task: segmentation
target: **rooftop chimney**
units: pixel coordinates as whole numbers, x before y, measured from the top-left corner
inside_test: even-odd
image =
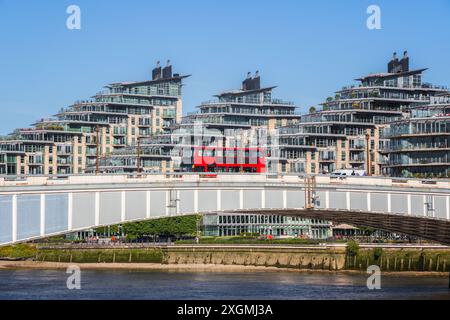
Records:
[[[161,70],[160,61],[157,61],[156,69],[155,67],[152,71],[152,80],[156,80],[161,79],[162,75]]]
[[[252,89],[255,90],[259,90],[261,88],[260,79],[260,75],[259,71],[256,71],[255,76],[255,77],[252,82],[253,82]]]
[[[172,78],[172,70],[171,61],[169,60],[167,60],[167,64],[166,67],[163,68],[162,75],[164,79]]]
[[[401,65],[401,72],[408,72],[409,70],[409,58],[408,53],[405,49],[403,56],[403,57],[399,64]]]
[[[400,61],[397,57],[397,53],[395,52],[394,52],[392,60],[388,63],[388,73],[397,73],[408,72],[409,70],[409,58],[408,53],[405,49],[402,59]]]
[[[247,77],[242,83],[242,90],[245,91],[251,90],[253,80],[250,72],[247,73]]]

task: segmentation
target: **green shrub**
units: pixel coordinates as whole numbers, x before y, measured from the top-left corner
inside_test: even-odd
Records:
[[[383,249],[378,247],[376,248],[374,248],[373,252],[373,256],[374,260],[378,261],[381,257],[383,253]]]
[[[358,255],[359,251],[359,243],[353,240],[350,240],[347,244],[347,255],[353,257]]]

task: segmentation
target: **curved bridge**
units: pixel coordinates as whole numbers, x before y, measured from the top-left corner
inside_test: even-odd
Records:
[[[315,195],[315,209],[305,209],[305,185],[303,177],[293,176],[274,177],[259,175],[221,175],[207,179],[197,175],[170,176],[162,175],[150,175],[136,178],[123,175],[107,176],[70,176],[63,179],[36,177],[18,181],[6,181],[0,177],[0,245],[12,244],[96,227],[172,216],[216,212],[242,212],[299,216],[372,227],[437,241],[446,244],[450,244],[450,181],[438,181],[402,180],[362,177],[333,178],[328,176],[316,176]]]

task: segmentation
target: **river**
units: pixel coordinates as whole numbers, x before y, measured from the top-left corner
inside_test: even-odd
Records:
[[[159,271],[125,270],[86,270],[81,272],[81,290],[68,290],[66,284],[68,274],[63,270],[8,269],[0,271],[0,299],[102,299],[158,299],[162,300],[173,299],[177,300],[184,299],[204,300],[243,299],[259,300],[270,299],[280,300],[295,299],[450,299],[447,278],[435,276],[383,275],[381,279],[381,290],[368,290],[366,286],[366,274],[285,272],[242,272],[242,273]]]

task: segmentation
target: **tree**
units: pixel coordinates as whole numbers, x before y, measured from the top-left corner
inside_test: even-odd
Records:
[[[108,233],[108,227],[98,227],[100,228],[96,228],[95,231],[98,234],[107,235]],[[112,234],[117,234],[119,233],[119,229],[118,225],[114,225],[109,227],[109,233]]]
[[[309,113],[312,114],[317,112],[317,110],[315,106],[311,106],[309,109]]]
[[[182,216],[180,217],[172,217],[126,224],[123,227],[124,233],[128,235],[131,238],[141,238],[147,236],[163,235],[167,236],[171,235],[179,237],[185,235],[195,235],[197,228],[197,216]]]
[[[376,230],[374,228],[368,227],[360,227],[361,230],[365,236],[372,236],[375,232]]]

